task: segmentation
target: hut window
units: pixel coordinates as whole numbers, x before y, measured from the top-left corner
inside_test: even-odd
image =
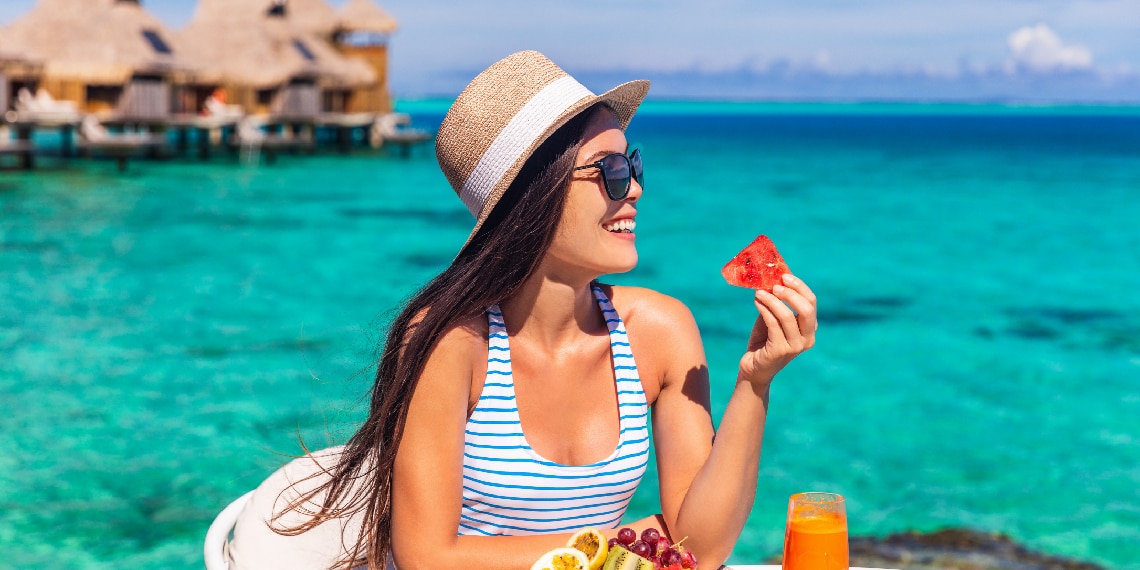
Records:
[[[312,52],[308,47],[302,40],[298,39],[294,39],[292,44],[305,60],[310,61],[314,61],[317,59]]]
[[[269,106],[272,102],[277,89],[261,89],[256,92],[257,100],[257,104],[260,106]]]
[[[286,0],[276,0],[266,13],[268,16],[277,17],[282,17],[286,16]]]
[[[162,38],[157,31],[150,29],[143,29],[142,34],[156,53],[163,54],[171,54],[174,52],[167,43]]]
[[[374,47],[385,46],[388,41],[388,35],[376,33],[359,31],[353,31],[355,32],[343,33],[337,39],[340,44],[352,47]]]
[[[116,85],[87,85],[85,91],[86,99],[88,103],[89,107],[100,109],[108,108],[112,109],[116,107],[123,92],[123,87]]]

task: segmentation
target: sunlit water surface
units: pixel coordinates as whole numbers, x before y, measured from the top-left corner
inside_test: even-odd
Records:
[[[1136,109],[671,104],[648,104],[628,133],[645,155],[647,186],[638,217],[639,267],[609,281],[652,287],[687,302],[701,326],[713,376],[714,416],[723,410],[753,315],[749,292],[724,285],[719,266],[757,234],[767,233],[820,298],[819,344],[782,373],[774,385],[756,504],[732,560],[753,563],[780,550],[787,496],[803,490],[830,490],[846,495],[853,535],[962,526],[1004,532],[1036,549],[1122,568],[1140,565],[1140,121]],[[392,309],[452,259],[473,223],[424,146],[407,159],[370,152],[281,157],[272,167],[223,158],[135,163],[122,175],[108,162],[45,163],[39,172],[0,171],[0,567],[199,568],[204,531],[217,511],[299,451],[299,436],[315,447],[344,441],[360,419],[377,343]],[[654,463],[631,507],[630,518],[657,512]],[[437,126],[444,106],[426,103],[405,106],[422,126]]]

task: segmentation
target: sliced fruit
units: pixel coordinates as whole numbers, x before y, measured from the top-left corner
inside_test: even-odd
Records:
[[[587,570],[588,566],[588,562],[584,554],[575,548],[563,547],[550,550],[543,555],[532,565],[531,570]]]
[[[574,534],[566,545],[585,554],[589,570],[599,570],[605,562],[609,548],[608,541],[600,531],[592,527],[587,527]]]
[[[787,264],[780,255],[771,239],[764,235],[760,235],[722,268],[722,275],[729,284],[752,289],[761,289],[771,292],[772,287],[782,282],[782,275],[790,272]]]
[[[654,563],[647,558],[636,555],[621,545],[617,545],[610,550],[604,563],[603,570],[656,570]]]

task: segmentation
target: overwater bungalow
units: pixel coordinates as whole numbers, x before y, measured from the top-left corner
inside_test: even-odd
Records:
[[[172,36],[163,24],[144,9],[139,0],[39,0],[29,12],[0,31],[7,46],[43,62],[43,69],[35,87],[54,99],[73,102],[80,112],[93,114],[108,120],[159,120],[175,112],[192,112],[193,108],[181,108],[196,103],[189,98],[180,96],[182,91],[209,91],[209,78],[173,48]]]
[[[190,23],[177,36],[178,45],[220,74],[227,102],[242,106],[248,113],[265,116],[269,122],[302,124],[315,122],[323,113],[343,111],[322,106],[326,92],[349,91],[375,83],[375,74],[365,62],[345,57],[312,31],[311,26],[301,24],[293,11],[304,9],[304,4],[277,0],[200,0]]]
[[[338,52],[357,62],[364,62],[374,75],[372,82],[356,85],[351,89],[327,89],[322,92],[322,111],[336,113],[387,113],[392,110],[387,81],[387,55],[388,38],[398,27],[397,21],[372,0],[351,0],[338,11],[325,0],[288,0],[288,17],[302,28],[332,45]]]
[[[366,62],[375,74],[375,83],[350,94],[343,107],[349,112],[389,113],[393,110],[388,83],[388,41],[391,34],[396,31],[399,23],[372,0],[350,0],[338,11],[338,23],[332,39],[338,50],[349,57]]]

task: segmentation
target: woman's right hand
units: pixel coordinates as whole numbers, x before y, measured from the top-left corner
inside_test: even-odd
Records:
[[[738,380],[747,381],[758,387],[767,386],[781,369],[797,356],[813,346],[818,325],[816,314],[816,296],[803,281],[790,274],[784,274],[783,279],[784,285],[776,285],[771,293],[760,289],[755,292],[754,303],[759,313],[751,332],[747,351],[740,360]]]

